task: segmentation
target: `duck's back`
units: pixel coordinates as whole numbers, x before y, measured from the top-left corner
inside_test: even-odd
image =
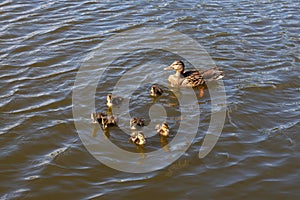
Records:
[[[206,81],[210,81],[222,79],[224,76],[224,75],[223,71],[221,71],[216,67],[214,68],[213,68],[200,72],[200,73],[204,79]]]
[[[192,71],[187,71],[183,73],[184,78],[185,77],[192,76],[200,75],[199,71],[195,70],[190,70]]]
[[[190,75],[185,77],[182,82],[181,85],[185,87],[197,87],[204,84],[205,83],[201,75],[198,71],[194,71],[196,72],[190,74]]]

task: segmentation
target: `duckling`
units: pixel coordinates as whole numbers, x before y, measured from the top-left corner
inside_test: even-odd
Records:
[[[112,115],[106,115],[100,112],[95,112],[91,114],[92,121],[93,123],[97,123],[97,122],[102,125],[102,128],[105,129],[111,126],[116,126],[117,124],[116,119],[117,118]]]
[[[161,124],[156,125],[155,129],[158,131],[156,132],[162,136],[168,137],[169,135],[169,127],[167,123],[165,122],[164,122],[160,125]]]
[[[163,92],[163,91],[158,85],[154,84],[151,86],[150,93],[150,95],[154,97],[161,96]]]
[[[130,141],[131,141],[137,145],[144,145],[146,144],[146,140],[145,137],[141,131],[136,131],[132,133],[130,137]]]
[[[107,106],[110,108],[112,108],[113,105],[119,105],[123,100],[123,98],[121,97],[113,97],[112,94],[108,94],[107,97]]]
[[[92,124],[93,123],[101,123],[102,118],[101,120],[101,114],[103,113],[98,112],[95,112],[91,113]]]
[[[145,124],[144,125],[144,120],[141,118],[134,118],[136,117],[130,119],[130,126],[132,130],[136,130],[137,128],[137,126],[143,127]]]
[[[107,116],[103,116],[102,119],[102,124],[104,129],[108,127],[115,126],[117,126],[117,120],[115,116],[111,115],[105,115]]]
[[[217,67],[204,71],[200,72],[195,70],[193,71],[183,71],[185,70],[185,66],[183,62],[181,61],[174,61],[171,65],[165,68],[164,70],[176,70],[176,71],[175,75],[170,75],[168,79],[172,86],[194,87],[200,86],[205,84],[206,82],[210,82],[210,81],[222,79],[224,77],[224,73],[217,68]]]

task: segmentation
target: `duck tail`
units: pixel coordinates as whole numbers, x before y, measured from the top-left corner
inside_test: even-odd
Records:
[[[210,82],[208,81],[218,80],[222,79],[224,76],[224,75],[223,71],[221,71],[216,67],[214,68],[212,68],[202,72],[201,75],[203,76],[204,80]]]

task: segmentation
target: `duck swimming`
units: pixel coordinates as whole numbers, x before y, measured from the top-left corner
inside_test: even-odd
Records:
[[[141,118],[134,118],[136,117],[130,119],[130,126],[132,130],[136,130],[137,128],[137,126],[143,127],[145,124],[144,125],[144,120]]]
[[[168,79],[168,80],[174,88],[175,87],[181,86],[186,87],[194,87],[201,86],[210,81],[222,79],[224,76],[223,72],[219,70],[218,69],[217,67],[204,71],[200,72],[195,70],[193,71],[185,71],[185,66],[183,62],[181,61],[174,61],[171,65],[165,68],[164,70],[176,70],[176,71],[175,75],[170,75]]]
[[[145,137],[141,131],[136,131],[132,133],[130,137],[130,141],[131,141],[137,145],[144,145],[146,144],[146,140]]]
[[[167,123],[165,122],[164,121],[161,125],[159,124],[154,128],[156,129],[158,134],[162,136],[168,137],[169,135],[169,127]]]
[[[124,98],[118,97],[113,97],[112,94],[108,94],[107,97],[107,106],[110,108],[112,108],[113,105],[119,105],[123,99]]]
[[[101,123],[101,119],[102,121],[101,117],[101,113],[98,112],[95,112],[91,113],[92,124],[93,123]]]
[[[106,115],[100,112],[93,112],[91,115],[92,123],[97,123],[97,122],[102,125],[102,128],[105,129],[112,126],[116,126],[117,125],[116,120],[116,118],[112,115]]]
[[[161,96],[163,92],[163,91],[158,85],[154,84],[151,86],[150,92],[150,96],[157,97],[157,96]]]

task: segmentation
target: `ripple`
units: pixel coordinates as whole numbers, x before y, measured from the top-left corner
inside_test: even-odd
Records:
[[[0,135],[8,133],[8,132],[14,128],[15,128],[22,125],[24,123],[25,119],[21,119],[23,118],[19,119],[15,119],[14,122],[3,127],[0,132]]]
[[[219,2],[176,1],[154,2],[102,2],[83,0],[76,2],[37,1],[33,4],[29,1],[15,2],[7,0],[0,2],[0,11],[2,18],[0,29],[0,84],[0,104],[2,128],[0,134],[2,180],[0,199],[31,198],[41,199],[48,198],[76,198],[135,198],[151,196],[153,198],[168,197],[174,199],[188,198],[193,200],[197,197],[238,199],[251,196],[278,199],[297,194],[299,167],[297,163],[299,159],[299,88],[299,2],[270,1],[240,2],[233,1]],[[227,110],[227,118],[221,135],[218,142],[210,154],[200,161],[197,156],[199,149],[203,142],[203,136],[208,128],[212,112],[209,92],[193,106],[201,106],[201,120],[196,138],[181,160],[160,171],[141,175],[122,173],[111,169],[101,164],[90,155],[79,140],[72,115],[72,92],[76,74],[83,60],[88,59],[86,54],[95,51],[100,43],[112,36],[124,31],[152,25],[175,29],[191,37],[206,49],[219,67],[227,73],[224,79],[228,105],[216,105],[216,112]],[[152,77],[164,81],[166,75],[157,70],[175,59],[179,59],[177,55],[159,50],[141,51],[131,52],[110,63],[88,63],[99,67],[108,66],[104,77],[98,84],[96,95],[97,109],[105,110],[105,95],[128,70],[137,68],[132,74],[126,78],[126,83],[147,69],[149,73],[141,77],[141,81],[145,81]],[[179,111],[179,103],[174,95],[175,91],[171,91],[155,102],[165,109],[173,131],[177,130],[180,123],[183,119]],[[135,92],[130,110],[135,115],[147,116],[148,110],[144,108],[154,103],[144,91],[147,85],[138,88]],[[116,129],[111,129],[111,140],[125,149],[138,152],[134,145],[122,142],[128,138]],[[152,151],[161,148],[159,138],[153,137],[146,151]],[[120,45],[132,45],[131,40],[112,47],[112,54]],[[185,143],[184,138],[178,146],[167,147],[172,149],[181,148]],[[184,159],[189,160],[183,165],[179,164]],[[79,85],[76,89],[86,89]],[[122,88],[134,86],[130,84]],[[98,73],[96,68],[92,73]]]
[[[2,199],[6,199],[19,198],[24,197],[25,194],[31,190],[27,189],[24,189],[25,188],[21,189],[18,189],[14,191],[7,194],[5,194],[0,198]]]

